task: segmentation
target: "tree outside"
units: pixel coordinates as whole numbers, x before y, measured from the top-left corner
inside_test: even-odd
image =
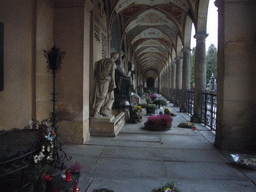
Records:
[[[190,72],[191,76],[190,81],[192,86],[195,82],[195,60],[196,48],[194,47],[193,46],[190,58]]]
[[[207,69],[206,74],[206,83],[208,84],[213,73],[216,79],[217,77],[217,49],[214,44],[211,44],[208,49],[206,57],[206,65]]]
[[[206,65],[207,69],[206,74],[206,84],[208,84],[213,73],[216,79],[217,77],[217,49],[214,44],[211,44],[208,49],[206,57]],[[195,82],[195,61],[196,49],[194,46],[192,49],[190,61],[191,79],[191,84],[192,86]]]

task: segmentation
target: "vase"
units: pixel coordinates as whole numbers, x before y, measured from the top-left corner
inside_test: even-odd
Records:
[[[144,122],[144,126],[146,130],[153,131],[167,131],[171,129],[172,124],[168,125],[153,125],[145,123]]]

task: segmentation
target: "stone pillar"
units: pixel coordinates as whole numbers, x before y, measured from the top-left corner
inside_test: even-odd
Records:
[[[176,57],[176,92],[175,90],[176,97],[174,105],[174,107],[178,107],[179,103],[178,105],[178,93],[180,89],[181,91],[182,85],[182,66],[181,59],[183,58],[179,57]]]
[[[62,68],[56,79],[56,91],[58,95],[57,97],[56,110],[59,113],[61,120],[58,125],[59,125],[60,141],[67,144],[84,144],[90,138],[89,127],[89,86],[90,82],[89,77],[90,60],[93,59],[89,56],[91,48],[90,45],[91,37],[90,39],[91,11],[93,6],[90,0],[88,3],[82,1],[76,4],[71,1],[59,1],[55,3],[54,26],[54,38],[56,46],[66,51],[65,59],[63,59]],[[72,27],[68,30],[63,31],[63,26],[69,26],[72,22]]]
[[[187,91],[190,87],[190,53],[191,49],[189,48],[184,48],[183,51],[183,61],[182,78],[182,101],[181,105],[180,112],[186,112],[187,110]]]
[[[161,73],[158,77],[158,93],[162,92],[161,91],[161,81],[162,77],[161,79]]]
[[[216,1],[216,5],[218,6],[219,22],[218,45],[218,59],[217,92],[218,96],[217,113],[217,123],[215,145],[224,150],[250,150],[255,149],[256,141],[256,131],[255,127],[256,123],[256,81],[255,77],[256,71],[256,67],[255,63],[256,59],[256,48],[255,44],[256,40],[256,25],[255,21],[256,15],[256,2],[247,0],[241,1],[230,0],[228,1]]]
[[[175,95],[176,81],[176,63],[174,62],[173,61],[171,65],[172,67],[172,80],[171,78],[172,83],[171,81],[172,86],[170,87],[172,87],[171,94],[171,102],[174,103],[175,101]]]
[[[168,75],[167,79],[168,83],[168,91],[167,89],[168,93],[168,100],[171,100],[171,76],[172,78],[171,73],[171,65],[169,65],[168,68]]]
[[[205,40],[208,35],[209,34],[202,33],[198,33],[194,36],[196,39],[196,48],[195,67],[195,81],[194,100],[194,114],[191,118],[191,121],[196,123],[200,123],[201,121],[201,91],[205,89],[206,87],[206,57]]]

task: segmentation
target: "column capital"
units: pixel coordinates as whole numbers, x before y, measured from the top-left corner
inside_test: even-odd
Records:
[[[203,32],[200,33],[200,32],[194,35],[194,37],[195,39],[200,40],[205,40],[208,36],[209,35]]]

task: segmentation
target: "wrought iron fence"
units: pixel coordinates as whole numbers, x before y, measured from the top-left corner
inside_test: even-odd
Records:
[[[194,110],[194,90],[187,90],[187,106],[186,104],[187,110],[186,108],[188,115],[189,113],[192,117],[194,113],[193,108]]]
[[[215,92],[207,91],[202,91],[201,100],[202,105],[201,106],[201,113],[202,117],[201,118],[201,122],[206,126],[210,127],[211,130],[216,130],[216,126],[217,108],[217,95]],[[187,113],[192,116],[193,116],[194,112],[194,90],[187,90]]]
[[[201,98],[202,105],[201,110],[201,121],[206,125],[204,126],[208,126],[212,129],[210,130],[216,130],[216,122],[217,104],[217,94],[210,91],[202,91]]]

